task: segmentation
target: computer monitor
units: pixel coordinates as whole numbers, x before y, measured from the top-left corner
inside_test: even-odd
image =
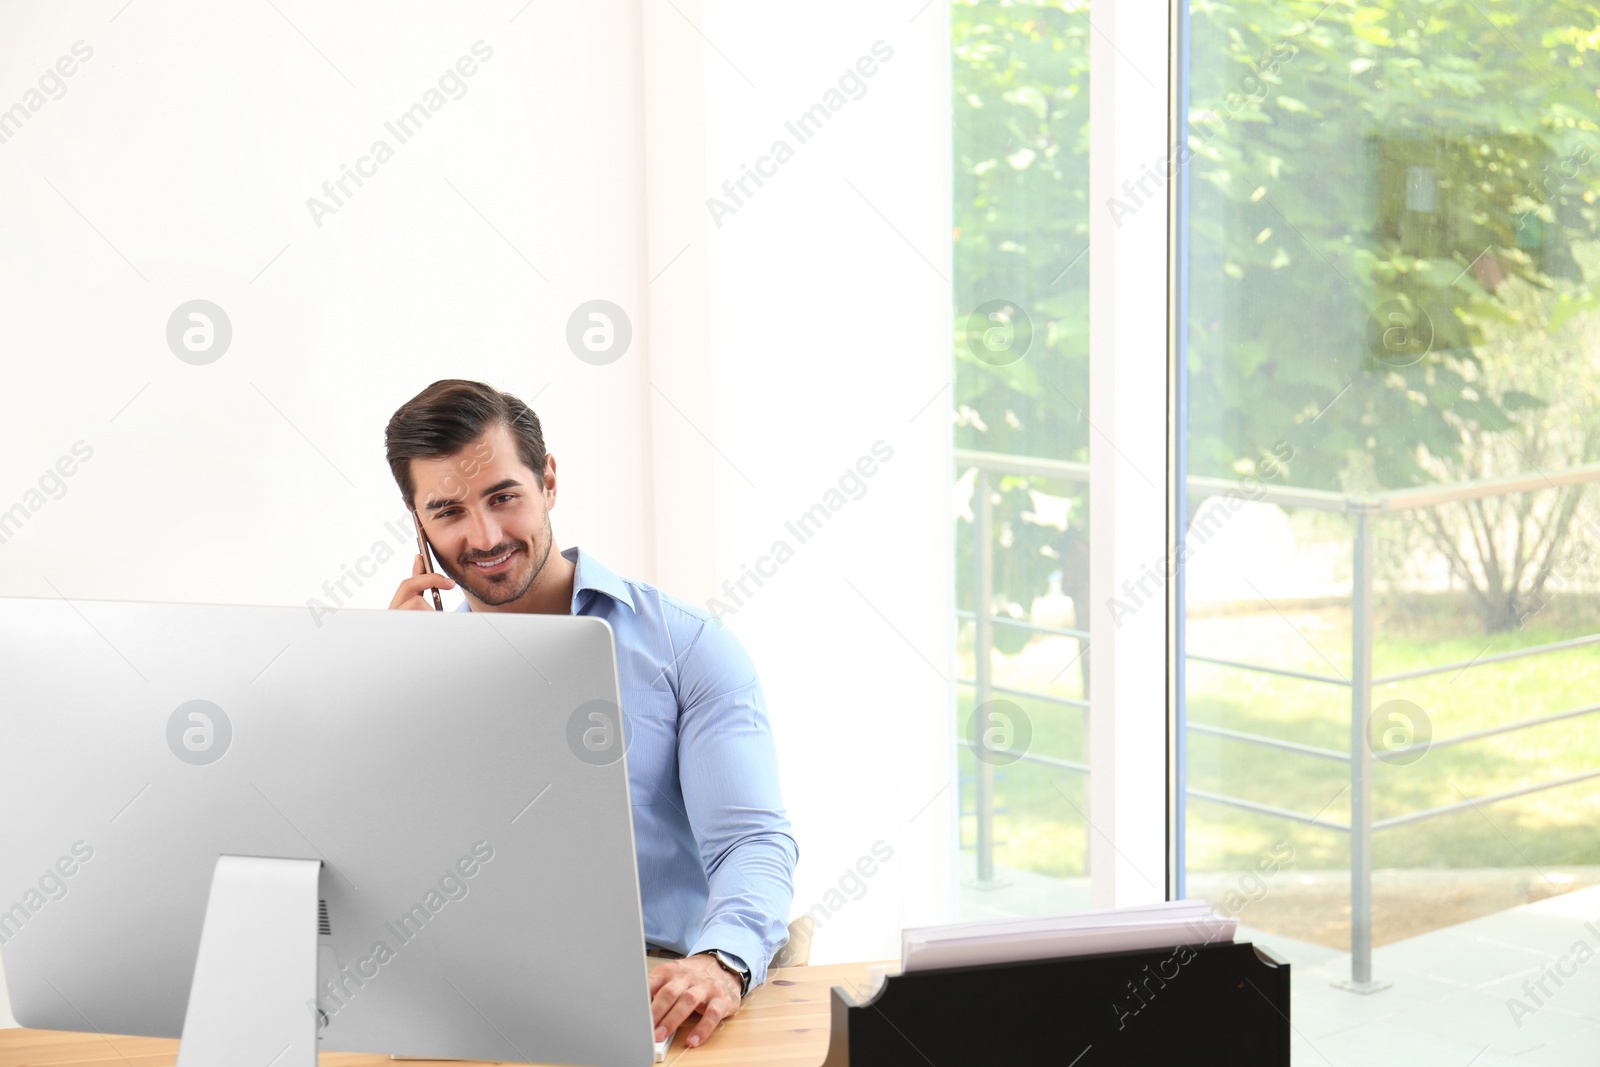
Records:
[[[184,1038],[179,1064],[206,1063],[230,1027],[257,1045],[228,1045],[226,1062],[315,1067],[316,1048],[442,1058],[637,1065],[653,1061],[652,1022],[615,652],[609,625],[593,617],[342,609],[330,616],[295,608],[0,598],[0,954],[15,1016],[25,1027]]]

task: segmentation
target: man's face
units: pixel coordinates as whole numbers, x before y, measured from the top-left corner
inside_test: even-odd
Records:
[[[442,571],[484,604],[498,606],[518,600],[527,592],[545,566],[554,540],[548,512],[556,500],[554,459],[548,460],[544,487],[519,457],[510,429],[498,424],[451,457],[410,460],[416,487],[415,505]],[[488,568],[478,563],[496,563]]]

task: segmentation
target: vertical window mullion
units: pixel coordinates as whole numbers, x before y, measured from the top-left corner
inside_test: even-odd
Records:
[[[1096,906],[1125,906],[1159,901],[1167,896],[1168,594],[1168,347],[1169,208],[1166,172],[1170,131],[1170,44],[1168,4],[1159,0],[1099,0],[1086,12],[1093,25],[1090,60],[1090,424],[1090,553],[1091,579],[1090,842],[1091,894]]]

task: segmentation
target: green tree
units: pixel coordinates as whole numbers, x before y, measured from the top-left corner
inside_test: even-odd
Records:
[[[1087,100],[1088,22],[1055,3],[958,3],[952,5],[954,48],[954,257],[956,447],[967,449],[1085,461],[1088,455],[1087,393],[1088,291]],[[1032,598],[1046,591],[1050,572],[1062,570],[1065,590],[1086,579],[1086,491],[1067,481],[996,475],[996,592],[1012,616],[1025,617]],[[974,604],[976,580],[972,526],[964,522],[958,529],[958,598],[967,608]],[[1032,489],[1072,499],[1067,531],[1032,520]],[[1013,652],[1026,643],[1027,633],[1002,626],[995,631],[997,646]],[[1026,319],[994,320],[983,309],[997,303],[1017,308]]]
[[[1572,238],[1596,232],[1593,172],[1549,182],[1550,171],[1595,145],[1598,71],[1586,55],[1600,8],[1571,0],[1522,4],[1443,0],[1436,4],[1273,1],[1232,4],[1196,3],[1193,16],[1192,173],[1191,468],[1197,473],[1224,475],[1286,437],[1296,446],[1295,483],[1329,489],[1410,486],[1437,480],[1428,457],[1457,457],[1467,436],[1504,431],[1509,413],[1478,352],[1487,323],[1512,321],[1497,293],[1509,277],[1543,288],[1581,280],[1569,249]]]
[[[1600,5],[1579,0],[1439,0],[1435,3],[1344,0],[1195,0],[1192,6],[1190,139],[1182,164],[1190,181],[1189,453],[1191,473],[1229,477],[1269,463],[1284,441],[1294,450],[1287,478],[1297,485],[1362,492],[1455,478],[1479,461],[1507,464],[1517,451],[1492,445],[1515,437],[1530,412],[1549,402],[1485,355],[1492,332],[1533,328],[1503,297],[1512,281],[1580,313],[1596,303],[1572,247],[1599,232]],[[1089,212],[1135,210],[1134,200],[1087,204],[1087,16],[1049,3],[955,4],[956,424],[957,447],[1078,459],[1087,457],[1087,268],[1073,257],[1086,245]],[[1083,541],[1084,487],[1011,476],[999,482],[997,589],[1016,615]],[[1033,323],[1032,348],[1014,363],[985,349],[970,313],[991,301],[1012,301]],[[1066,534],[1029,521],[1031,487],[1077,500]],[[958,539],[961,602],[972,604],[972,545],[965,524]]]
[[[1581,303],[1566,295],[1513,280],[1501,293],[1510,322],[1488,324],[1480,353],[1498,387],[1508,425],[1493,433],[1464,434],[1460,452],[1452,457],[1428,457],[1441,482],[1473,481],[1527,466],[1542,473],[1600,461],[1600,431],[1589,392],[1572,384],[1600,382],[1600,318],[1582,313]],[[1471,592],[1487,632],[1501,632],[1519,628],[1577,575],[1592,573],[1593,550],[1581,519],[1584,487],[1575,485],[1522,494],[1468,500],[1422,512],[1421,534]],[[1600,246],[1590,241],[1574,249],[1587,271],[1600,265]]]

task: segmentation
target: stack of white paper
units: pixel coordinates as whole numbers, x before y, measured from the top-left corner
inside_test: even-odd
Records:
[[[1186,945],[1232,942],[1237,920],[1221,917],[1205,900],[1181,900],[1146,906],[1056,915],[966,922],[932,927],[908,928],[903,931],[902,968],[904,972],[961,966],[1058,958],[1108,952],[1163,949]]]

